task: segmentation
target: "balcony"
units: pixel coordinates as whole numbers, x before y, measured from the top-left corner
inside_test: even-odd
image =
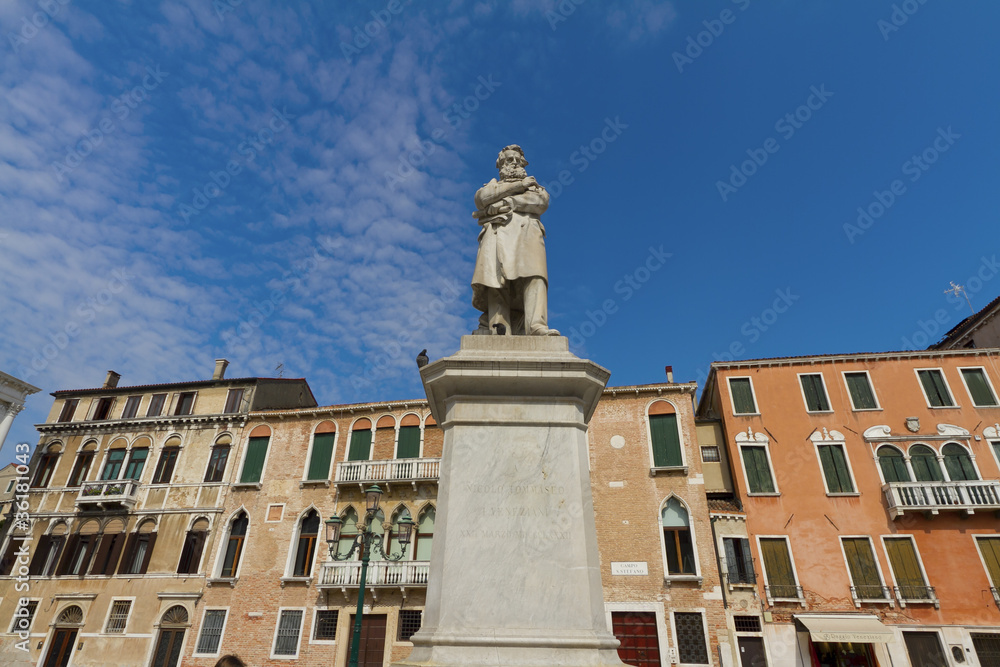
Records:
[[[899,602],[901,608],[905,608],[907,604],[933,604],[936,608],[940,608],[940,602],[936,596],[934,587],[921,585],[906,585],[894,588],[896,598]]]
[[[765,594],[768,604],[773,604],[776,602],[789,602],[798,603],[803,607],[807,606],[805,600],[802,587],[798,585],[784,584],[777,584],[773,585],[765,585]]]
[[[852,600],[856,608],[860,608],[862,603],[866,603],[887,604],[894,608],[894,602],[891,589],[887,586],[877,585],[850,586]]]
[[[411,483],[415,488],[418,482],[438,482],[441,458],[411,458],[405,459],[371,460],[341,462],[337,464],[334,480],[336,485],[357,484],[363,489],[367,485],[374,483],[384,484],[388,490],[393,482]]]
[[[366,590],[371,590],[373,595],[377,595],[376,588],[399,588],[404,591],[409,587],[426,587],[429,570],[429,561],[401,561],[393,562],[372,560],[369,564],[366,579]],[[345,590],[359,587],[361,565],[361,561],[328,562],[323,563],[317,587],[321,589],[339,588]]]
[[[130,510],[135,506],[140,485],[136,480],[129,479],[125,480],[113,480],[84,482],[80,489],[75,503],[79,509],[86,509],[107,510],[124,508]]]
[[[1000,511],[1000,481],[967,481],[937,482],[891,482],[882,487],[887,500],[890,518],[895,519],[907,512],[916,511],[936,516],[941,510],[954,510],[972,514],[977,510]]]

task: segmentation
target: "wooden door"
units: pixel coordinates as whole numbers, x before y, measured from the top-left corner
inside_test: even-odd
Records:
[[[364,615],[362,619],[361,639],[359,648],[358,667],[383,667],[384,653],[386,638],[387,617],[384,613],[380,615]],[[345,666],[349,663],[353,640],[354,623],[356,616],[352,613],[349,630],[351,634],[348,642],[347,653],[345,657]]]
[[[741,667],[767,667],[767,663],[763,637],[738,637],[738,643]]]
[[[660,658],[655,613],[651,612],[612,612],[612,620],[613,634],[621,643],[618,649],[618,653],[621,660],[626,663],[638,667],[660,667]]]
[[[159,631],[159,636],[153,659],[152,667],[177,667],[179,660],[185,632],[185,628],[164,628]]]
[[[43,667],[65,667],[68,663],[73,650],[77,633],[77,629],[56,628],[54,637],[49,648],[48,654]]]
[[[950,664],[946,658],[936,632],[903,632],[908,654],[912,667],[937,667]]]

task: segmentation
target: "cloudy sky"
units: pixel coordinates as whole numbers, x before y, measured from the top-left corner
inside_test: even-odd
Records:
[[[1000,292],[996,275],[1000,85],[998,81],[1000,5],[989,0],[949,3],[933,0],[814,0],[410,2],[266,2],[262,0],[6,0],[0,3],[0,369],[43,388],[18,419],[1,459],[9,460],[13,442],[37,440],[32,425],[45,419],[53,390],[99,386],[108,368],[122,373],[122,385],[210,378],[215,357],[231,359],[230,376],[307,377],[321,404],[421,396],[413,358],[425,346],[432,358],[450,354],[477,322],[469,288],[476,242],[472,195],[491,176],[498,149],[518,142],[553,199],[547,214],[551,325],[570,337],[573,350],[611,369],[613,385],[658,382],[670,363],[678,380],[701,380],[711,360],[924,347],[970,312],[967,304],[943,293],[952,280],[965,286],[977,310]]]

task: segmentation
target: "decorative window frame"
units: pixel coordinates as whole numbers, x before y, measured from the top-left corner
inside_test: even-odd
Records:
[[[328,605],[317,605],[312,607],[313,612],[311,617],[312,621],[310,625],[310,629],[308,643],[315,645],[325,645],[332,646],[337,644],[336,636],[339,634],[341,619],[340,615],[341,607],[332,607]],[[338,611],[337,626],[335,630],[335,639],[315,639],[314,636],[317,625],[318,613],[322,611]]]
[[[944,448],[948,445],[955,445],[960,447],[965,451],[971,462],[977,476],[977,480],[971,481],[983,481],[984,479],[977,463],[977,458],[975,452],[969,445],[958,440],[949,440],[941,443],[936,451],[938,459],[945,481],[965,481],[963,480],[951,480],[945,460]]]
[[[340,429],[337,423],[331,419],[325,419],[316,423],[313,427],[311,432],[301,479],[300,480],[300,488],[307,486],[324,486],[329,487],[330,483],[333,478],[336,467],[336,453],[340,433]],[[330,459],[326,477],[322,479],[309,479],[308,476],[316,438],[317,434],[316,430],[322,425],[329,422],[334,426],[333,436],[334,436]],[[321,435],[325,435],[330,432],[326,432]]]
[[[726,379],[726,385],[729,397],[732,415],[741,417],[748,416],[759,416],[761,415],[759,402],[757,398],[752,377],[748,375],[746,376],[728,376]],[[750,384],[751,393],[754,404],[755,412],[749,413],[740,413],[736,411],[731,381],[735,379],[747,379]]]
[[[800,392],[807,414],[814,415],[830,414],[834,413],[833,405],[829,391],[826,383],[824,374],[821,372],[806,372],[804,373],[797,373],[797,376]],[[829,407],[827,410],[810,410],[805,393],[802,378],[806,376],[816,376],[817,374],[820,377],[825,399]]]
[[[661,658],[661,665],[671,665],[670,652],[674,649],[671,642],[672,624],[672,619],[668,618],[668,614],[662,601],[650,602],[637,602],[605,602],[604,605],[606,622],[609,629],[613,629],[613,621],[612,614],[616,612],[626,613],[631,612],[654,613],[656,621],[658,647]]]
[[[101,626],[100,634],[104,636],[124,636],[128,634],[128,627],[133,619],[133,613],[136,608],[135,603],[137,598],[134,596],[115,596],[110,599],[106,613]],[[110,622],[114,604],[118,601],[130,601],[129,610],[125,620],[125,625],[122,632],[108,632],[108,626]]]
[[[242,438],[244,444],[240,449],[239,463],[233,477],[232,487],[239,489],[260,489],[267,470],[268,464],[274,449],[274,429],[270,424],[262,422],[255,425],[248,425],[245,430],[247,435]],[[249,442],[252,437],[264,437],[262,436],[252,436],[253,431],[262,425],[269,429],[267,449],[261,469],[259,478],[257,482],[240,482],[249,448]],[[232,453],[232,449],[235,439],[230,444],[230,456]]]
[[[92,398],[89,406],[88,407],[85,421],[109,421],[113,420],[112,414],[113,415],[119,402],[118,400],[119,396],[115,395],[96,396]],[[95,420],[94,417],[96,414],[98,406],[103,399],[111,399],[111,404],[108,411],[108,416],[103,420]]]
[[[852,497],[861,496],[847,449],[845,435],[837,430],[828,431],[827,427],[823,427],[822,432],[816,430],[809,437],[814,446],[814,450],[821,475],[824,488],[828,497]],[[831,492],[828,486],[825,472],[819,450],[819,446],[838,446],[842,448],[849,475],[854,491],[850,492]]]
[[[979,409],[1000,408],[1000,395],[998,395],[995,387],[985,366],[957,366],[960,378],[970,400],[971,405]],[[975,403],[975,400],[967,383],[963,370],[981,370],[996,403],[993,405],[979,405]]]
[[[765,587],[765,594],[768,605],[772,605],[776,602],[789,602],[798,603],[804,608],[808,607],[804,596],[792,598],[784,597],[772,597],[768,591],[770,587],[769,579],[767,573],[767,568],[761,545],[761,539],[781,539],[785,541],[787,551],[792,568],[793,577],[797,591],[802,588],[788,534],[787,535],[756,535],[755,537],[761,572],[762,585]]]
[[[873,458],[881,484],[883,486],[890,483],[885,480],[884,473],[881,466],[878,453],[882,448],[887,447],[894,449],[899,452],[909,475],[911,482],[914,478],[914,476],[907,449],[903,447],[901,443],[878,442],[873,444]]]
[[[284,575],[281,579],[282,588],[287,582],[310,582],[318,562],[319,549],[324,527],[321,511],[314,505],[310,504],[296,517],[284,570]],[[316,539],[313,549],[313,555],[309,572],[305,575],[295,575],[294,570],[302,524],[304,519],[311,511],[316,511],[320,521]]]
[[[661,472],[674,472],[686,475],[689,469],[687,453],[687,444],[681,422],[681,414],[677,404],[673,401],[663,397],[658,397],[651,400],[645,405],[643,418],[645,427],[648,459],[650,463],[650,472],[654,475]],[[653,404],[661,401],[667,403],[673,408],[676,422],[681,460],[681,466],[656,466],[655,461],[649,411]]]
[[[196,409],[198,403],[200,391],[196,390],[175,391],[168,399],[169,407],[169,414],[164,416],[171,417],[189,417],[197,414]],[[179,406],[181,395],[194,394],[194,398],[192,402],[190,412],[182,415],[176,414],[177,407]]]
[[[195,658],[204,657],[217,657],[221,655],[221,648],[224,640],[227,627],[231,615],[229,606],[206,606],[203,610],[197,633],[194,638],[191,657]],[[205,627],[205,618],[209,611],[226,611],[225,615],[223,619],[223,623],[220,631],[218,644],[214,653],[199,653],[198,649],[201,637]]]
[[[957,409],[961,407],[956,401],[954,393],[951,389],[945,373],[943,367],[930,367],[926,368],[913,368],[916,380],[921,392],[925,399],[926,405],[928,409],[936,410],[947,409]],[[930,401],[919,375],[919,371],[935,371],[939,372],[952,404],[947,406],[933,406]]]
[[[1000,423],[996,423],[983,429],[983,437],[998,468],[1000,468],[1000,447],[995,447],[993,443],[1000,443]]]
[[[419,429],[419,443],[418,458],[423,458],[424,452],[424,438],[425,420],[417,412],[409,411],[402,414],[396,422],[396,430],[394,442],[393,459],[398,459],[398,450],[400,429],[403,428],[402,422],[406,417],[411,415],[417,418],[418,422],[417,426]]]
[[[745,432],[741,431],[736,435],[735,439],[739,461],[740,469],[747,497],[775,497],[780,496],[781,492],[770,451],[770,440],[768,436],[759,432],[755,432],[749,427]],[[774,488],[774,492],[754,492],[750,490],[749,480],[742,455],[742,449],[746,446],[764,447]]]
[[[707,609],[703,607],[697,608],[670,608],[669,615],[670,651],[669,656],[670,664],[674,664],[680,667],[707,667],[712,665],[712,654],[709,631],[707,623]],[[677,612],[682,613],[699,613],[702,618],[706,654],[708,661],[707,663],[688,663],[680,662],[679,639],[679,635],[676,629],[676,623],[675,616]]]
[[[884,553],[886,558],[892,578],[894,592],[899,587],[895,575],[891,560],[889,557],[886,541],[888,539],[907,539],[911,542],[924,583],[924,586],[932,590],[932,598],[921,600],[914,600],[908,601],[899,599],[899,604],[901,608],[905,608],[907,604],[928,604],[932,603],[936,609],[940,609],[940,600],[934,592],[927,574],[919,548],[913,535],[896,533],[897,534],[886,534],[880,535]]]
[[[303,633],[305,626],[307,607],[290,607],[280,606],[277,610],[276,621],[269,651],[269,659],[274,660],[296,660],[300,658]],[[298,629],[298,638],[296,644],[295,655],[283,655],[275,654],[276,644],[279,630],[281,625],[282,615],[284,611],[302,611]]]
[[[246,550],[253,527],[252,515],[246,507],[242,505],[227,517],[224,526],[223,538],[216,547],[216,554],[212,570],[212,579],[217,581],[234,583],[238,580],[246,555]],[[243,538],[243,542],[234,571],[230,577],[223,577],[222,572],[224,561],[233,524],[241,512],[247,514],[247,530]]]
[[[377,419],[367,416],[360,416],[352,420],[348,430],[342,462],[349,462],[351,443],[352,438],[357,422],[363,419],[368,420],[371,425],[371,439],[368,454],[365,460],[371,461],[375,443]]]
[[[862,603],[880,604],[888,604],[890,608],[895,608],[895,599],[892,590],[887,586],[883,571],[871,536],[867,534],[845,534],[839,536],[838,540],[849,582],[852,588],[856,587],[844,546],[844,539],[864,539],[868,541],[875,564],[880,583],[887,597],[883,599],[873,599],[856,597],[852,594],[855,608],[860,608]]]
[[[148,394],[126,394],[122,403],[122,409],[118,419],[125,420],[140,419],[144,417],[143,404],[147,402],[146,398]],[[140,397],[136,411],[134,416],[127,417],[123,414],[128,404],[129,400],[136,396]]]
[[[853,411],[858,412],[867,412],[880,411],[883,409],[874,386],[870,373],[867,369],[857,369],[853,370],[847,370],[841,371],[842,380]],[[854,405],[854,402],[847,379],[847,374],[863,374],[867,376],[868,384],[877,406],[873,408],[859,408]]]
[[[680,496],[674,493],[670,493],[658,504],[657,521],[660,545],[660,552],[665,583],[669,584],[673,582],[696,582],[700,583],[704,580],[699,557],[698,545],[693,524],[692,512],[689,504]],[[668,570],[668,561],[666,555],[666,548],[662,515],[663,510],[671,498],[676,498],[688,515],[688,528],[690,535],[695,568],[695,574],[670,574]]]

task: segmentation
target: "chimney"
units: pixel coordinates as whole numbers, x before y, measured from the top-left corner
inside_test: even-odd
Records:
[[[665,366],[665,371],[668,383],[672,383],[674,382],[672,365]]]
[[[215,380],[220,380],[224,379],[225,373],[229,363],[229,361],[225,359],[217,359],[215,362],[215,368],[212,379]]]
[[[102,388],[116,388],[120,379],[120,374],[112,370],[109,370]]]

